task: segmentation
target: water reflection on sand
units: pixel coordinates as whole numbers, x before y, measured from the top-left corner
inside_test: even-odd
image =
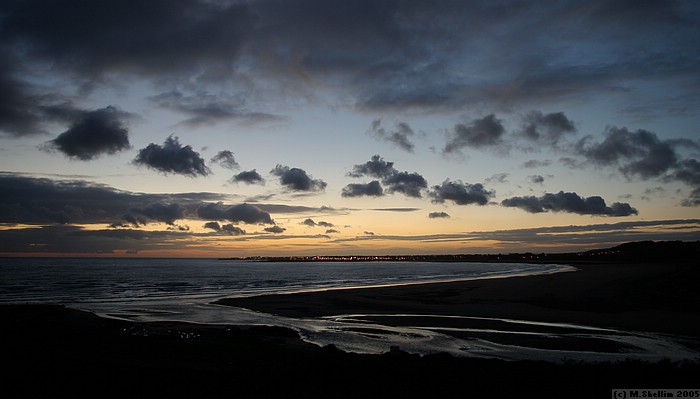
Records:
[[[305,341],[322,346],[331,344],[344,351],[360,353],[385,353],[397,347],[406,352],[419,354],[448,353],[454,356],[492,358],[511,360],[582,361],[614,361],[627,359],[654,360],[691,360],[700,358],[700,353],[690,347],[698,348],[698,344],[682,337],[595,327],[568,323],[546,323],[523,320],[478,317],[411,314],[351,314],[301,319],[282,317],[233,307],[204,303],[156,303],[149,301],[118,308],[95,304],[82,308],[104,316],[143,322],[174,321],[221,325],[265,325],[285,327],[297,331]]]

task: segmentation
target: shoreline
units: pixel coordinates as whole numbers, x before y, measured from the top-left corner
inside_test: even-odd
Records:
[[[0,379],[8,392],[30,397],[60,393],[107,397],[139,396],[144,397],[162,396],[183,397],[237,393],[248,396],[315,397],[356,397],[371,392],[388,397],[444,397],[458,391],[477,396],[514,396],[591,398],[609,396],[612,388],[693,388],[700,373],[700,361],[676,361],[553,362],[529,360],[508,361],[495,359],[453,357],[447,354],[413,355],[395,348],[385,354],[373,355],[342,352],[332,345],[321,347],[303,341],[295,330],[279,327],[193,324],[178,322],[138,322],[110,319],[56,305],[0,305],[0,347],[10,368]],[[579,271],[534,276],[288,294],[224,300],[230,305],[244,305],[258,310],[295,317],[320,317],[335,314],[367,313],[376,315],[373,322],[415,324],[416,319],[398,319],[386,316],[402,312],[416,314],[422,323],[431,315],[460,315],[474,318],[465,320],[479,327],[488,327],[503,318],[543,322],[568,322],[603,328],[607,326],[699,338],[699,268],[687,264],[577,265]],[[556,343],[575,347],[582,344],[576,340]],[[601,350],[622,350],[594,342]],[[544,332],[550,327],[544,324],[536,327]],[[456,323],[465,323],[460,319],[449,319]]]
[[[349,314],[397,314],[404,313],[434,315],[502,318],[543,322],[566,323],[694,337],[700,336],[700,271],[689,264],[578,263],[575,272],[559,272],[536,275],[409,284],[384,287],[338,289],[219,299],[216,304],[239,307],[265,313],[294,318],[310,318]]]
[[[224,302],[230,299],[247,298],[252,298],[283,295],[292,295],[310,293],[317,293],[348,290],[379,289],[385,288],[428,285],[437,284],[444,284],[480,280],[490,280],[532,276],[541,276],[558,273],[576,272],[579,269],[572,265],[566,265],[558,263],[551,263],[552,265],[561,266],[561,270],[552,270],[537,272],[531,272],[473,277],[463,277],[448,279],[433,280],[391,283],[363,285],[340,287],[308,288],[271,294],[262,294],[250,295],[232,296],[219,299],[212,302],[214,304],[219,304],[227,306]],[[516,263],[528,264],[530,262],[509,262]],[[473,262],[477,264],[483,262]]]

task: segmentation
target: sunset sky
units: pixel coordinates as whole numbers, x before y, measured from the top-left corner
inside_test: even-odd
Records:
[[[4,0],[0,10],[0,255],[238,256],[267,255],[557,252],[598,248],[636,240],[699,240],[700,228],[700,2],[690,1],[266,1],[248,0],[150,1]]]

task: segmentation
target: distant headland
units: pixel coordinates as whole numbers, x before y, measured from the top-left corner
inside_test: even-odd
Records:
[[[697,259],[700,254],[700,241],[640,241],[627,243],[608,248],[591,250],[580,252],[554,253],[535,253],[531,252],[499,254],[452,254],[430,255],[321,255],[299,256],[257,256],[221,258],[221,260],[238,260],[268,262],[388,262],[402,261],[423,262],[508,262],[553,263],[563,262],[572,263],[609,262],[642,262],[679,261]]]

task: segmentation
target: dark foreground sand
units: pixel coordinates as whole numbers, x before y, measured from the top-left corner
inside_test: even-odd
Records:
[[[321,348],[302,342],[292,330],[267,327],[204,326],[179,323],[133,323],[100,318],[90,314],[54,306],[0,306],[0,341],[4,370],[0,378],[3,397],[71,396],[108,397],[313,397],[448,397],[571,397],[587,398],[610,397],[612,388],[700,388],[700,367],[699,363],[644,362],[635,361],[595,364],[574,363],[558,364],[530,361],[507,362],[496,360],[454,358],[446,355],[419,356],[398,352],[381,355],[346,354],[331,347]],[[375,313],[406,312],[516,318],[545,321],[560,321],[698,336],[698,272],[690,266],[632,265],[588,265],[579,272],[544,276],[359,290],[349,290],[225,301],[229,304],[292,316],[312,316],[360,312]]]

